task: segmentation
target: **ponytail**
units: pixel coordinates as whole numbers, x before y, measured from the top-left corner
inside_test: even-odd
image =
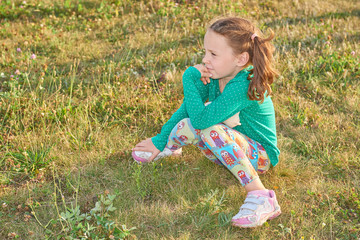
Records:
[[[270,30],[271,32],[269,38],[262,39],[255,33],[251,35],[250,41],[252,41],[253,46],[252,63],[253,67],[249,76],[253,76],[248,80],[251,80],[248,91],[248,96],[250,100],[255,100],[263,102],[266,94],[266,96],[270,95],[272,92],[270,85],[273,83],[274,79],[278,74],[275,69],[272,65],[273,61],[273,57],[274,47],[270,42],[274,37],[274,31]]]

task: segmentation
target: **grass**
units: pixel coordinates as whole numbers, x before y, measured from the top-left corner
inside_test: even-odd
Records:
[[[68,0],[14,1],[4,0],[0,5],[0,239],[70,239],[92,234],[92,238],[170,239],[360,239],[360,140],[360,95],[359,78],[360,5],[358,1],[195,1],[132,1]],[[156,134],[182,101],[181,74],[187,67],[201,61],[203,36],[208,22],[215,17],[228,14],[242,16],[251,19],[263,30],[271,28],[275,31],[276,61],[281,75],[273,85],[278,134],[278,144],[281,152],[279,165],[261,177],[267,187],[276,191],[284,214],[256,229],[240,229],[230,226],[229,219],[237,213],[246,193],[227,170],[210,163],[195,147],[186,147],[181,158],[169,158],[149,165],[137,165],[133,163],[130,150],[138,141]]]

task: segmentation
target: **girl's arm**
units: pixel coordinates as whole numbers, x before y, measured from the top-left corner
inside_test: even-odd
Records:
[[[189,117],[184,101],[183,103],[180,107],[164,125],[161,130],[161,133],[152,138],[152,141],[156,148],[162,151],[165,147],[167,143],[169,135],[178,122],[185,118],[189,118]],[[198,81],[194,82],[194,87],[199,95],[200,100],[201,98],[202,105],[204,105],[204,102],[208,99],[209,95],[209,85],[204,85],[201,81]]]
[[[204,129],[224,121],[251,104],[255,102],[247,99],[247,92],[249,84],[249,81],[247,80],[248,72],[244,71],[237,76],[237,80],[228,83],[222,94],[218,97],[208,106],[204,106],[203,102],[203,98],[197,87],[198,83],[202,83],[199,79],[201,78],[201,74],[195,67],[190,67],[185,72],[183,76],[184,98],[184,102],[186,106],[186,109],[192,124],[195,129]]]
[[[158,150],[163,151],[167,143],[169,135],[178,122],[185,118],[189,118],[189,116],[186,109],[184,102],[180,107],[172,116],[163,126],[161,130],[160,134],[158,134],[152,138],[151,139],[154,145]],[[196,88],[199,95],[203,102],[204,102],[208,99],[209,91],[209,86],[202,83],[202,82],[198,81],[194,83],[194,87]]]

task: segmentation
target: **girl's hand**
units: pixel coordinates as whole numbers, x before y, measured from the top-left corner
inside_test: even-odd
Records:
[[[151,138],[147,138],[147,139],[142,141],[135,146],[132,150],[132,151],[136,151],[151,152],[152,154],[153,155],[149,158],[149,162],[150,162],[161,152],[155,146],[152,141]]]
[[[210,77],[212,77],[212,75],[207,69],[204,65],[200,64],[196,64],[198,65],[193,66],[200,71],[201,75],[201,76],[200,80],[206,85],[208,83],[210,83]]]

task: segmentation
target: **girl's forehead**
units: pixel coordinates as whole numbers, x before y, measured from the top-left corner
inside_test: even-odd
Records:
[[[225,37],[217,33],[210,29],[205,33],[204,40],[209,40],[220,41],[225,39]]]
[[[228,41],[225,37],[209,29],[206,33],[204,37],[204,47],[214,49],[212,50],[218,49],[220,50],[226,48],[230,48],[230,47],[227,41]]]

